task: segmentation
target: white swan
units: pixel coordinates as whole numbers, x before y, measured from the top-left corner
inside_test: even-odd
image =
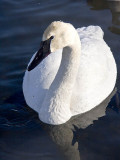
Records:
[[[107,45],[103,39],[103,32],[101,28],[97,26],[82,27],[76,30],[71,24],[58,21],[56,21],[51,23],[45,31],[43,35],[43,40],[41,44],[41,48],[38,52],[34,54],[28,66],[28,70],[26,70],[23,82],[23,91],[25,99],[28,105],[33,109],[38,112],[40,120],[46,123],[55,125],[64,123],[70,119],[74,115],[80,114],[86,112],[90,110],[102,102],[112,91],[115,85],[117,72],[116,69],[116,64],[114,58],[110,49]],[[44,57],[49,56],[46,58]]]

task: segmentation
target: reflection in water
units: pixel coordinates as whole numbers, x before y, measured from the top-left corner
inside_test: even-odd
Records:
[[[27,160],[25,159],[34,160],[56,160],[54,159],[61,160],[80,160],[80,159],[84,160],[103,159],[108,158],[108,154],[110,151],[112,160],[115,155],[120,156],[116,154],[116,153],[120,147],[119,143],[117,147],[118,138],[118,133],[113,137],[114,143],[112,141],[112,148],[115,149],[111,151],[111,148],[109,144],[111,140],[110,136],[114,134],[114,130],[110,127],[114,126],[115,129],[117,125],[116,117],[119,117],[119,114],[114,116],[115,115],[109,116],[115,119],[115,123],[114,125],[110,123],[111,126],[107,127],[109,119],[105,120],[106,108],[110,102],[109,107],[112,107],[112,113],[120,111],[115,109],[118,107],[113,108],[114,105],[119,107],[119,97],[117,96],[112,97],[116,93],[113,91],[111,95],[103,102],[100,105],[88,112],[77,116],[72,117],[72,119],[66,123],[61,125],[55,126],[45,124],[39,121],[37,114],[33,111],[25,106],[23,99],[20,95],[15,95],[6,101],[7,105],[1,108],[0,112],[2,113],[0,117],[0,134],[1,132],[0,141],[0,159],[7,160],[22,160]],[[15,107],[10,108],[10,106],[14,101]],[[105,141],[107,138],[107,142],[103,143],[102,139]],[[119,133],[120,128],[115,130]],[[109,147],[103,147],[107,144]],[[108,138],[103,137],[107,135]],[[102,122],[100,117],[103,118]],[[16,96],[19,99],[15,99]],[[102,135],[102,138],[98,138]],[[102,151],[99,154],[98,151]],[[110,103],[111,97],[112,99]],[[110,133],[112,130],[112,134]]]
[[[89,5],[94,7],[91,9],[95,10],[94,9],[96,10],[107,9],[108,7],[107,1],[105,0],[87,0],[88,4]]]
[[[117,34],[120,34],[120,1],[114,0],[87,0],[88,4],[94,7],[92,9],[96,10],[109,9],[111,10],[112,18],[112,24],[109,28],[110,31]]]
[[[87,26],[92,24],[99,25],[103,28],[106,33],[107,42],[113,51],[118,67],[118,81],[117,86],[120,90],[120,74],[119,67],[120,69],[119,42],[119,36],[105,30],[109,25],[107,25],[112,13],[112,19],[110,30],[115,33],[120,31],[120,5],[118,1],[98,0],[69,0],[63,0],[59,1],[51,0],[51,4],[46,1],[39,1],[27,0],[22,3],[20,1],[12,0],[2,0],[0,3],[1,8],[0,12],[1,28],[0,41],[1,39],[0,66],[1,77],[0,82],[0,88],[1,92],[0,97],[0,147],[0,160],[63,160],[62,154],[55,144],[57,144],[61,149],[65,155],[66,159],[97,160],[120,160],[120,114],[119,110],[120,104],[118,95],[115,96],[109,104],[107,108],[106,115],[105,117],[105,109],[108,102],[106,104],[80,116],[73,117],[68,123],[60,126],[47,126],[39,121],[36,113],[25,106],[23,95],[22,93],[16,94],[8,99],[8,100],[2,103],[6,98],[12,95],[21,88],[23,73],[31,55],[36,51],[39,45],[40,39],[44,29],[52,20],[61,20],[72,23],[77,28],[83,26]],[[86,5],[86,1],[92,6],[92,10]],[[94,11],[95,9],[99,10],[104,9],[102,13],[98,11]],[[98,121],[98,117],[101,117]],[[53,138],[53,141],[49,138]],[[50,136],[46,133],[48,132]]]
[[[79,137],[80,135],[81,129],[85,129],[87,127],[91,124],[93,124],[93,121],[98,120],[98,118],[104,116],[105,114],[106,108],[108,105],[108,104],[115,93],[115,91],[113,91],[109,97],[98,106],[90,111],[81,115],[76,116],[71,119],[71,120],[64,124],[58,126],[46,125],[44,123],[43,127],[49,134],[52,138],[55,143],[59,146],[64,153],[65,156],[67,160],[80,160],[81,156],[82,158],[82,160],[90,157],[86,157],[87,153],[87,151],[83,154],[85,155],[81,155],[81,149],[80,144],[81,146],[81,141],[79,141]],[[86,148],[87,150],[87,145]]]
[[[108,5],[111,11],[112,15],[112,24],[110,28],[109,26],[110,31],[117,34],[120,34],[120,1],[110,1],[108,0]]]
[[[0,107],[0,156],[0,160],[56,160],[62,160],[63,158],[62,154],[60,152],[56,146],[52,141],[45,131],[42,129],[36,113],[28,108],[27,105],[25,108],[25,104],[24,100],[23,95],[22,93],[19,93],[12,96],[4,102],[5,104],[1,106]]]

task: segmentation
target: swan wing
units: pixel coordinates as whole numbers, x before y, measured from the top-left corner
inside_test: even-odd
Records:
[[[103,39],[103,33],[102,29],[98,26],[91,26],[87,27],[84,27],[77,29],[79,35],[81,40],[81,48],[80,65],[78,73],[76,80],[75,86],[73,91],[73,95],[71,101],[71,110],[73,114],[74,115],[85,112],[100,104],[111,92],[113,89],[115,85],[116,77],[116,65],[111,50]]]

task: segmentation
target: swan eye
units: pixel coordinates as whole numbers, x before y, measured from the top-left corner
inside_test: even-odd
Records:
[[[55,36],[51,36],[50,39],[52,40],[54,37]]]

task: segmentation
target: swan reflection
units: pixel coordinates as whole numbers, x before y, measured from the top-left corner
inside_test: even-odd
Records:
[[[81,153],[80,145],[81,141],[80,142],[79,138],[81,134],[81,129],[84,129],[90,125],[94,123],[94,121],[99,119],[99,118],[104,116],[106,112],[106,108],[108,105],[108,104],[115,93],[115,91],[113,91],[109,97],[105,100],[98,106],[90,111],[81,115],[79,115],[74,117],[66,123],[61,125],[55,126],[44,124],[42,126],[49,134],[53,141],[60,147],[64,154],[67,160],[80,160],[81,157],[83,158],[83,156],[81,156]],[[85,153],[84,156],[85,158]]]
[[[74,117],[66,123],[61,125],[54,126],[45,124],[39,121],[37,114],[28,108],[25,109],[25,104],[21,102],[21,106],[15,107],[17,108],[11,110],[9,106],[5,106],[3,114],[0,118],[5,117],[4,120],[0,119],[0,135],[1,133],[0,140],[0,158],[6,160],[10,159],[15,160],[27,160],[25,159],[34,160],[48,159],[53,160],[55,159],[60,160],[80,160],[95,159],[99,160],[103,159],[107,159],[110,155],[112,159],[115,155],[117,159],[120,159],[119,152],[120,144],[118,143],[119,135],[119,123],[120,119],[119,112],[119,98],[117,94],[114,97],[115,91],[113,91],[111,95],[103,102],[100,105],[88,112]],[[14,100],[15,101],[16,93],[7,103]],[[107,115],[105,116],[106,112],[106,108],[109,103],[109,108],[107,108]],[[23,99],[19,94],[18,98]],[[16,99],[16,103],[20,100]],[[113,108],[115,111],[114,113]],[[115,106],[115,108],[112,107]]]

